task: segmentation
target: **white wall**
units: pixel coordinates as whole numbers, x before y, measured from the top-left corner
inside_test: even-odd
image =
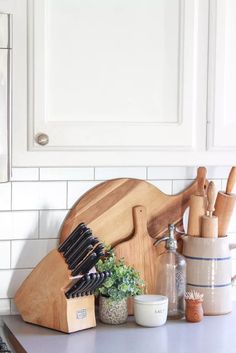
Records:
[[[57,246],[59,228],[66,214],[76,200],[87,190],[104,180],[119,177],[132,177],[148,180],[166,193],[173,194],[177,193],[189,185],[196,176],[196,167],[151,167],[141,166],[139,167],[127,167],[51,168],[12,168],[12,182],[0,184],[0,314],[14,313],[15,309],[12,298],[20,284],[33,268],[49,251]],[[214,180],[218,189],[224,189],[230,167],[208,167],[208,180]],[[230,228],[230,234],[236,241],[236,213]],[[236,251],[233,260],[236,269]]]

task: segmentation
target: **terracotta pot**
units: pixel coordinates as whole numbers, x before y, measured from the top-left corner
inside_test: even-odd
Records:
[[[190,322],[200,322],[203,318],[203,312],[202,301],[200,300],[186,300],[186,307],[185,312],[186,320]]]
[[[118,301],[112,300],[108,297],[100,296],[99,299],[99,315],[100,319],[103,323],[112,324],[121,324],[127,322],[128,312],[127,298]]]

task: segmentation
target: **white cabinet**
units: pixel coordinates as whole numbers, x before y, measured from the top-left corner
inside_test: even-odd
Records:
[[[214,102],[207,99],[209,1],[203,0],[31,0],[25,1],[15,0],[17,8],[13,35],[17,43],[14,54],[13,69],[14,80],[13,97],[13,166],[54,165],[159,165],[226,164],[233,163],[233,152],[227,152],[227,159],[223,150],[230,141],[226,138],[223,147],[219,144],[222,121],[215,112]],[[233,110],[235,105],[231,94],[229,109],[231,113],[227,125],[234,124]],[[40,145],[38,138],[43,132],[48,138],[48,143]],[[206,151],[206,140],[211,148],[215,145],[222,151]],[[227,29],[233,30],[233,14]],[[221,83],[212,85],[216,98],[215,89],[220,89]],[[210,120],[215,122],[210,125],[207,121],[207,107]],[[229,74],[230,87],[234,86],[233,79]],[[233,51],[230,47],[229,56],[233,55]],[[229,63],[233,67],[233,57]],[[210,80],[214,81],[214,71]],[[211,50],[212,57],[216,54]],[[233,41],[232,34],[229,41]]]
[[[236,90],[236,23],[236,4],[235,0],[211,0],[210,12],[209,55],[209,98],[208,102],[209,106],[208,115],[208,149],[217,150],[236,151],[236,98],[235,94]]]

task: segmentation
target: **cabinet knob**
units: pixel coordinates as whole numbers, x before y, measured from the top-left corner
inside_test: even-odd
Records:
[[[44,145],[48,144],[49,140],[49,138],[47,134],[41,133],[39,135],[38,133],[35,137],[36,142],[40,145],[44,146]]]

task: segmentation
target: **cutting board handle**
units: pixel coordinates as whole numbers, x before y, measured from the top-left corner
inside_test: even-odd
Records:
[[[147,214],[146,209],[144,206],[141,205],[133,207],[133,212],[134,230],[134,236],[138,233],[144,234],[148,233],[147,224]]]

